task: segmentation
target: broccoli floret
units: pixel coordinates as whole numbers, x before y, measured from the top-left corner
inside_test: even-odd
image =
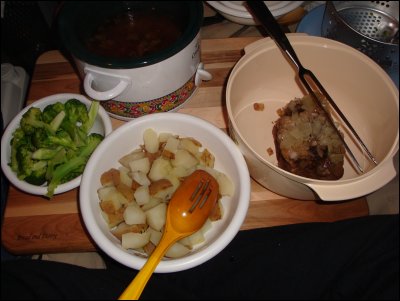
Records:
[[[66,162],[67,160],[67,155],[66,157],[67,152],[66,152],[65,148],[61,148],[57,153],[52,159],[48,160],[46,175],[46,180],[50,181],[53,175],[54,168],[58,165],[59,165]]]
[[[56,132],[59,128],[63,121],[66,116],[66,115],[65,111],[60,111],[62,112],[59,112],[49,124],[49,125],[53,132]]]
[[[60,112],[65,110],[64,104],[60,102],[56,102],[56,103],[48,105],[43,109],[42,116],[42,120],[47,123],[50,123]]]
[[[37,148],[51,148],[52,146],[49,142],[47,138],[49,134],[48,133],[45,129],[41,128],[38,128],[31,136],[32,144]]]
[[[100,105],[98,101],[92,101],[90,108],[89,107],[88,117],[87,121],[82,124],[82,128],[85,133],[88,134],[91,128],[92,128],[95,121],[96,117],[98,113],[99,107]]]
[[[47,138],[47,142],[51,145],[58,145],[75,150],[77,147],[74,142],[71,138],[69,134],[65,131],[64,130],[60,130],[54,135],[48,135]]]
[[[86,140],[87,144],[79,149],[79,152],[77,156],[58,166],[56,168],[53,172],[52,178],[48,186],[48,191],[47,195],[50,199],[53,196],[55,189],[58,185],[62,183],[63,179],[70,179],[69,175],[72,173],[76,173],[81,171],[86,164],[90,156],[95,149],[100,143],[103,139],[102,135],[95,133],[93,133],[88,136]]]
[[[56,156],[61,149],[63,149],[60,145],[59,147],[53,148],[40,148],[34,151],[32,155],[32,159],[39,160],[49,160]]]
[[[26,137],[24,132],[21,128],[17,128],[14,132],[12,138],[10,142],[11,150],[11,160],[10,164],[9,164],[12,170],[16,173],[18,173],[19,169],[18,161],[17,156],[17,151],[19,147],[23,144],[30,144],[30,140],[27,135]]]
[[[40,109],[35,107],[31,107],[22,117],[20,122],[20,126],[26,135],[32,135],[37,129],[38,128],[42,128],[52,132],[52,130],[49,125],[42,120],[42,113]]]
[[[67,132],[77,147],[83,146],[86,142],[87,134],[83,131],[81,127],[77,126],[76,124],[72,124],[69,120],[64,120],[62,123],[61,128]]]
[[[88,119],[79,126],[79,120],[78,124],[74,123],[70,119],[64,120],[61,126],[64,130],[68,132],[74,142],[78,147],[83,146],[86,142],[87,135],[89,134],[91,128],[92,128],[98,113],[99,106],[99,102],[93,101],[87,113]]]
[[[40,128],[45,130],[51,133],[55,133],[60,125],[65,116],[65,112],[62,111],[56,115],[50,123],[46,123],[43,119],[43,115],[40,109],[35,107],[31,107],[22,117],[20,122],[20,126],[26,135],[33,135],[36,130]]]
[[[76,99],[70,99],[64,104],[66,114],[69,121],[73,124],[77,124],[78,122],[82,124],[84,124],[89,119],[86,105]]]
[[[32,156],[34,149],[31,144],[22,144],[17,148],[16,157],[18,163],[18,167],[17,176],[20,180],[23,180],[31,174],[34,162],[32,158]]]
[[[32,138],[32,144],[37,148],[54,148],[58,146],[61,146],[75,150],[78,148],[78,147],[71,138],[69,134],[65,131],[63,129],[59,129],[54,135],[42,129],[37,129],[37,131],[33,133]]]
[[[25,178],[24,180],[29,183],[34,185],[38,185],[38,186],[43,184],[46,182],[47,162],[48,161],[38,161],[33,163],[30,175],[26,177]]]

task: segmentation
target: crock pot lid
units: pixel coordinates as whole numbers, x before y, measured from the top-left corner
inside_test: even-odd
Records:
[[[237,17],[241,18],[252,19],[252,15],[244,5],[244,1],[208,1],[206,2],[216,9],[224,13]],[[305,1],[263,1],[268,7],[271,13],[274,17],[278,17],[290,12],[302,5]]]
[[[202,24],[203,14],[203,9],[202,2],[198,1],[178,1],[181,7],[188,5],[188,23],[181,37],[171,46],[157,53],[136,59],[128,58],[116,58],[97,55],[88,51],[81,42],[79,38],[74,32],[74,27],[70,24],[75,24],[74,20],[79,17],[76,11],[82,7],[86,9],[88,5],[93,6],[93,1],[66,1],[59,14],[58,29],[63,45],[67,51],[80,60],[89,64],[101,67],[115,69],[126,69],[143,67],[157,63],[166,59],[174,55],[187,46],[195,37],[198,33]]]

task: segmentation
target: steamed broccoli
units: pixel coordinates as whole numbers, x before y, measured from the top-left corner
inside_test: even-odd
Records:
[[[81,148],[76,156],[70,160],[61,165],[57,166],[53,173],[51,180],[48,186],[48,191],[47,196],[51,198],[53,196],[55,188],[60,184],[61,184],[72,179],[68,176],[72,173],[73,174],[78,171],[78,174],[81,174],[90,156],[95,149],[98,145],[103,139],[102,135],[95,133],[91,133],[87,138],[87,144]]]
[[[64,104],[60,102],[56,102],[56,103],[48,105],[43,109],[42,116],[42,120],[47,123],[50,123],[60,112],[65,111],[65,109]]]
[[[67,155],[66,157],[67,152],[66,152],[65,148],[61,148],[55,155],[54,157],[47,161],[47,167],[46,176],[46,180],[50,181],[53,175],[54,168],[59,165],[66,162],[67,160]]]
[[[33,163],[34,165],[34,160],[32,159],[32,155],[34,150],[31,144],[22,144],[17,148],[16,152],[16,156],[18,164],[18,178],[22,180],[24,179],[32,173]]]
[[[34,151],[32,155],[32,158],[38,160],[48,160],[52,159],[58,154],[61,149],[64,149],[60,146],[59,146],[55,148],[40,148]]]
[[[68,133],[74,143],[77,147],[82,146],[85,144],[85,139],[86,141],[87,134],[82,128],[82,126],[76,126],[76,122],[75,124],[67,120],[65,118],[61,125],[61,128]]]
[[[86,105],[76,99],[70,99],[64,104],[66,115],[67,113],[67,118],[71,123],[76,124],[79,122],[81,124],[85,123],[88,119],[88,111]]]
[[[29,183],[34,185],[38,185],[39,186],[45,183],[46,181],[47,162],[42,160],[34,162],[32,166],[30,175],[25,178],[24,180]]]
[[[30,135],[34,133],[38,129],[44,129],[51,133],[55,133],[58,129],[62,122],[66,114],[64,111],[59,112],[50,122],[46,123],[43,119],[43,114],[39,108],[32,107],[21,117],[20,125],[25,134]]]
[[[64,183],[82,174],[87,161],[93,151],[104,137],[99,134],[89,134],[98,113],[99,103],[94,101],[88,110],[84,103],[76,99],[71,99],[64,103],[59,102],[46,106],[42,111],[38,108],[32,107],[21,117],[20,127],[15,130],[11,142],[11,159],[10,166],[20,179],[35,185],[41,185],[48,182],[48,198],[52,197],[55,189],[59,184]]]
[[[92,102],[92,104],[90,107],[88,114],[88,119],[82,123],[82,130],[86,133],[84,134],[88,134],[90,130],[93,126],[97,115],[98,114],[98,110],[100,105],[99,102]]]
[[[13,171],[17,173],[18,173],[19,169],[17,155],[17,151],[19,147],[23,144],[29,144],[31,143],[31,139],[29,139],[21,128],[17,128],[14,132],[10,143],[11,145],[11,161],[10,166]]]
[[[74,142],[71,137],[67,132],[62,129],[60,129],[54,134],[47,131],[43,129],[37,129],[32,135],[32,144],[37,148],[53,148],[57,146],[63,146],[67,148],[76,149],[78,146]]]

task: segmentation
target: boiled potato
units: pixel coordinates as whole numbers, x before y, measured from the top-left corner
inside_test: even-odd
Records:
[[[184,149],[179,149],[176,153],[174,159],[171,160],[171,162],[174,167],[178,167],[180,166],[186,169],[190,169],[197,165],[199,162],[193,155],[186,150]]]
[[[223,208],[221,203],[221,199],[220,201],[219,199],[216,205],[210,215],[209,218],[211,221],[216,221],[221,219],[223,215]]]
[[[127,205],[129,202],[122,193],[117,190],[115,186],[106,186],[99,188],[98,191],[97,190],[99,198],[102,201],[106,201],[110,200],[114,202],[115,204],[119,203],[121,205]]]
[[[123,166],[127,168],[129,168],[129,163],[132,161],[140,159],[146,156],[142,149],[137,149],[119,159],[118,162]]]
[[[121,183],[117,185],[116,188],[118,191],[119,192],[126,198],[129,203],[132,203],[134,200],[134,192],[131,187],[124,184],[125,183]]]
[[[104,212],[107,214],[113,214],[119,210],[122,206],[120,202],[119,202],[115,200],[111,199],[109,200],[104,200],[100,202],[100,206],[103,212]]]
[[[149,198],[149,202],[141,206],[141,208],[145,211],[146,211],[156,206],[162,202],[162,200],[158,198],[151,196]]]
[[[140,185],[145,185],[147,186],[151,184],[151,183],[146,174],[140,171],[136,171],[131,173],[133,180]]]
[[[214,155],[209,152],[208,149],[205,149],[205,150],[198,154],[197,157],[201,164],[208,167],[213,168],[214,168],[215,159]]]
[[[143,135],[144,145],[145,150],[150,153],[156,153],[159,149],[159,145],[158,136],[156,132],[152,129],[151,130],[150,128],[145,130]]]
[[[170,174],[174,176],[179,178],[183,178],[188,176],[196,170],[196,167],[194,167],[187,169],[185,167],[181,166],[175,166],[177,167],[173,167]]]
[[[202,228],[191,235],[184,238],[178,241],[180,243],[191,249],[197,244],[199,244],[205,241],[205,233],[212,228],[212,224],[210,220],[211,219],[207,219]]]
[[[152,182],[149,187],[149,194],[151,195],[155,195],[158,191],[166,189],[172,186],[172,183],[167,179],[160,179],[156,181],[154,181]]]
[[[149,228],[148,230],[150,234],[150,242],[154,244],[156,246],[158,245],[160,240],[161,240],[163,233],[161,231],[157,231],[150,227]]]
[[[177,258],[182,257],[190,252],[190,249],[182,244],[178,242],[176,242],[169,248],[165,254],[166,257],[175,258]]]
[[[131,249],[129,248],[135,249],[144,247],[150,240],[150,232],[146,231],[142,233],[134,233],[130,232],[122,234],[122,238],[121,244],[122,242],[122,247],[126,249]]]
[[[135,192],[134,195],[136,202],[139,205],[143,205],[148,203],[150,199],[149,186],[145,185],[138,187]]]
[[[181,138],[180,141],[179,148],[187,151],[193,155],[193,157],[194,155],[196,158],[200,151],[199,150],[201,146],[201,144],[195,140],[191,138]]]
[[[165,255],[166,257],[175,258],[181,257],[185,255],[190,252],[190,248],[184,245],[179,241],[175,243],[166,251]],[[150,232],[150,241],[154,246],[158,245],[161,239],[163,234],[161,231],[157,231],[149,227],[148,232]]]
[[[172,196],[175,190],[176,189],[172,186],[169,187],[163,190],[158,191],[157,193],[153,195],[153,197],[161,199],[163,202],[167,202]]]
[[[146,225],[148,224],[137,224],[129,225],[124,222],[121,222],[118,226],[111,230],[111,233],[120,240],[122,239],[122,235],[126,233],[132,232],[133,233],[141,233],[145,231],[148,226]]]
[[[164,227],[166,220],[166,216],[167,206],[165,203],[161,203],[156,206],[150,209],[145,212],[146,214],[147,222],[150,227],[158,231],[162,231],[160,230]]]
[[[103,186],[115,186],[119,181],[119,172],[117,169],[113,168],[111,168],[111,169],[105,172],[101,175],[100,181],[102,185]]]
[[[166,178],[169,174],[171,172],[172,168],[170,161],[162,157],[160,157],[155,160],[154,160],[148,175],[151,180],[155,181]]]
[[[179,144],[180,144],[180,140],[176,137],[172,136],[170,136],[166,142],[165,146],[164,147],[163,151],[167,151],[173,154],[175,154],[177,152]]]
[[[133,172],[140,171],[146,174],[150,171],[150,161],[148,157],[145,157],[143,158],[131,161],[129,163],[130,170]]]
[[[167,140],[171,137],[176,137],[178,136],[171,134],[173,133],[165,132],[161,132],[160,134],[159,132],[158,139],[160,143],[164,143],[168,141]]]
[[[129,174],[130,170],[124,166],[120,166],[119,170],[120,182],[126,185],[127,186],[132,187],[132,179]]]
[[[124,221],[123,214],[123,210],[119,210],[113,214],[109,213],[108,215],[107,213],[107,219],[106,219],[109,229],[113,229],[114,227],[118,225]]]
[[[144,211],[137,205],[134,203],[125,208],[123,215],[125,223],[128,225],[141,224],[145,224],[146,222],[146,215]]]
[[[234,192],[234,186],[232,182],[227,175],[221,172],[218,172],[216,175],[216,179],[219,185],[219,191],[221,195],[226,196],[233,196]]]
[[[182,244],[190,249],[194,249],[192,248],[197,244],[199,244],[205,241],[204,233],[200,230],[186,237],[178,241],[178,242]]]

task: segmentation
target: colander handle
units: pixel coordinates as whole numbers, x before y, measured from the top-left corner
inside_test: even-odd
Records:
[[[84,69],[85,74],[84,83],[84,89],[88,96],[96,100],[102,101],[112,99],[119,95],[128,87],[130,80],[129,78],[115,75],[104,72],[93,70],[89,68]],[[102,78],[102,80],[107,80],[117,81],[117,84],[112,88],[105,91],[98,91],[93,88],[93,84],[95,81],[95,74],[97,78],[98,77]]]

